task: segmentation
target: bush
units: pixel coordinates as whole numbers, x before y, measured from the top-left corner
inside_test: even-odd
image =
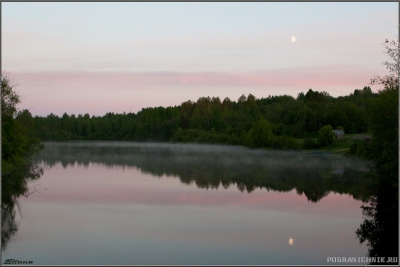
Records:
[[[302,146],[301,145],[300,141],[294,138],[286,136],[274,136],[270,138],[270,145],[272,148],[279,149],[298,149]]]
[[[350,145],[349,150],[350,154],[356,154],[358,149],[359,142],[354,142]]]
[[[325,147],[333,143],[334,141],[335,135],[331,126],[330,125],[326,125],[321,128],[318,133],[318,139],[317,137],[318,143],[318,145],[322,146],[320,147]]]
[[[318,147],[317,142],[315,138],[306,138],[303,143],[303,148],[306,149],[313,149]]]
[[[267,147],[269,147],[270,143],[270,140],[269,140],[272,136],[272,132],[270,124],[264,119],[262,117],[260,120],[254,123],[252,127],[249,131],[246,138],[246,142],[248,146],[256,148]]]
[[[287,148],[290,149],[294,149],[296,150],[301,148],[301,144],[300,140],[290,137],[288,137],[287,140]]]
[[[180,126],[177,131],[174,133],[170,139],[173,142],[180,142],[184,141],[185,137],[185,134],[182,128]]]

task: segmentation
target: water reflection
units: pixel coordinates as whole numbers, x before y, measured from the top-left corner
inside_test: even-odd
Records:
[[[11,175],[2,176],[1,191],[2,195],[1,212],[1,236],[2,252],[6,251],[7,246],[9,242],[18,230],[18,225],[15,220],[16,214],[16,207],[21,214],[21,212],[18,203],[18,198],[21,196],[27,197],[36,191],[30,191],[27,185],[29,181],[34,181],[40,178],[43,173],[43,168],[33,161],[31,164],[19,169]]]
[[[365,219],[357,230],[356,233],[360,241],[360,243],[367,242],[369,257],[385,257],[386,261],[388,261],[389,257],[394,258],[396,259],[390,263],[386,262],[385,264],[389,264],[398,265],[399,246],[398,241],[399,214],[398,205],[398,189],[392,186],[392,183],[388,183],[387,181],[380,181],[371,199],[370,203],[366,206],[362,206],[363,213]],[[370,263],[373,264],[383,264],[381,263]]]
[[[317,202],[332,192],[352,195],[356,200],[368,201],[370,195],[369,188],[371,183],[369,179],[362,177],[366,170],[364,162],[358,159],[329,154],[329,155],[320,154],[316,155],[299,152],[253,150],[241,147],[201,145],[161,144],[153,144],[114,142],[78,142],[74,143],[46,143],[45,150],[37,157],[51,167],[60,162],[64,168],[77,164],[86,167],[91,163],[103,164],[111,168],[116,167],[128,168],[135,167],[158,178],[164,175],[178,177],[182,183],[190,185],[194,183],[198,188],[209,189],[227,188],[235,184],[241,192],[251,192],[258,188],[282,192],[288,192],[295,189],[298,194],[304,194],[310,202]]]
[[[65,143],[46,143],[45,148],[37,157],[38,162],[51,166],[37,183],[28,183],[32,190],[35,186],[41,193],[35,193],[27,198],[22,196],[19,200],[24,209],[18,235],[22,242],[14,242],[2,258],[31,260],[37,264],[119,264],[162,264],[177,265],[200,264],[326,264],[327,257],[334,255],[349,256],[364,256],[367,250],[366,245],[359,246],[354,232],[361,222],[360,202],[347,196],[327,193],[334,192],[350,195],[357,199],[368,200],[369,179],[361,178],[366,166],[361,160],[332,155],[314,155],[302,153],[255,150],[239,147],[125,143],[121,142],[69,142]],[[11,237],[16,230],[15,213],[9,213],[8,233]],[[22,190],[25,196],[33,191]],[[327,196],[318,204],[313,203]]]

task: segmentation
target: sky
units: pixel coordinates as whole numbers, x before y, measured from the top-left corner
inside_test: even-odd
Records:
[[[294,97],[309,90],[324,91],[335,97],[349,94],[368,85],[372,76],[388,74],[382,62],[390,59],[384,52],[384,41],[397,39],[399,30],[399,4],[395,2],[326,2],[301,3],[239,2],[224,3],[204,2],[120,2],[116,3],[96,2],[2,2],[1,7],[1,70],[9,76],[22,100],[17,108],[28,109],[33,115],[46,116],[52,113],[60,116],[64,113],[102,116],[108,113],[139,112],[142,108],[175,106],[189,100],[194,101],[203,96],[218,97],[222,100],[227,97],[236,102],[241,95],[253,94],[257,98],[265,98],[271,95],[290,95]]]

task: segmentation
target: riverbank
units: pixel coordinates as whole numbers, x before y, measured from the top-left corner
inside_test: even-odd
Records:
[[[304,143],[306,139],[301,139],[293,138],[298,144],[298,148],[295,150],[302,151],[309,154],[342,154],[340,155],[357,154],[358,145],[363,141],[357,140],[361,137],[366,136],[365,132],[362,134],[349,134],[345,135],[343,139],[335,139],[331,145],[324,147],[320,147],[316,146],[311,148],[305,148]],[[188,141],[174,142],[171,143],[184,144],[186,143],[199,144],[228,145],[237,145],[247,147],[246,145],[234,143],[234,144],[220,142],[208,142],[205,140],[195,140],[197,141],[190,140],[186,140]],[[111,140],[56,140],[58,141],[52,140],[54,142],[63,142],[68,141],[72,142],[97,141],[113,141]],[[277,148],[270,147],[262,149],[271,150],[292,150],[294,149],[288,148]],[[317,138],[312,138],[313,142],[317,145]],[[127,141],[125,140],[113,140],[116,141]],[[152,142],[159,143],[157,141],[148,141]],[[146,144],[146,141],[142,142]],[[353,149],[351,148],[353,144]]]
[[[333,143],[331,145],[324,147],[320,148],[316,148],[312,150],[305,150],[309,153],[321,154],[322,153],[330,153],[347,155],[348,154],[360,154],[362,149],[361,145],[364,140],[369,140],[372,138],[367,133],[364,133],[360,134],[347,134],[341,139],[335,139]],[[301,141],[304,142],[304,140]]]

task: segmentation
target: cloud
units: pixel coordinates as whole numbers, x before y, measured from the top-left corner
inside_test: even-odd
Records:
[[[10,72],[10,78],[17,84],[16,89],[22,97],[22,103],[20,108],[32,108],[32,114],[44,116],[53,113],[59,115],[65,113],[103,115],[108,112],[137,112],[143,108],[160,106],[164,107],[178,105],[187,100],[195,101],[202,96],[228,97],[234,101],[243,94],[247,95],[250,93],[260,98],[270,95],[291,95],[295,97],[298,93],[306,91],[310,88],[318,91],[326,91],[333,96],[346,95],[367,85],[371,78],[376,74],[383,74],[380,69],[376,69],[354,65],[332,65],[328,66],[276,69],[259,72],[244,73],[212,72],[36,72]]]
[[[56,72],[20,73],[16,72],[12,73],[12,77],[24,84],[57,85],[62,87],[74,85],[101,86],[108,85],[112,85],[114,89],[121,88],[134,88],[138,86],[209,86],[232,87],[292,87],[315,86],[319,87],[328,86],[332,87],[337,86],[361,86],[368,82],[373,75],[381,72],[381,70],[361,66],[341,65],[334,65],[330,66],[302,67],[295,68],[277,69],[272,69],[267,71],[248,73],[201,72],[194,73],[188,72],[81,72]]]

